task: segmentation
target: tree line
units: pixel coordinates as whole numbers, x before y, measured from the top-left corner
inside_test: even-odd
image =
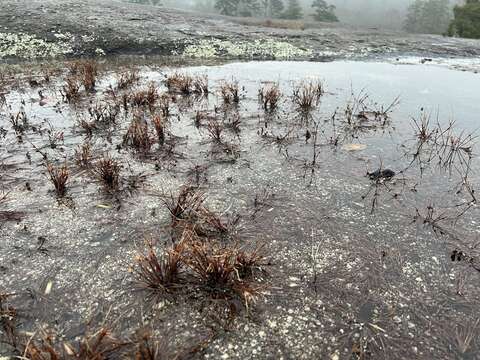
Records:
[[[468,0],[463,4],[456,4],[453,8],[449,0],[416,0],[409,6],[407,17],[405,24],[405,30],[415,33],[422,33],[441,34],[471,38],[480,38],[480,0]]]
[[[181,4],[205,12],[217,12],[226,16],[257,17],[279,19],[290,19],[294,20],[303,19],[310,16],[316,21],[337,22],[336,7],[327,0],[311,0],[310,5],[311,12],[305,6],[305,0],[301,4],[299,0],[127,0],[132,2],[159,5],[176,6]],[[410,0],[410,4],[403,24],[406,31],[414,33],[422,33],[439,34],[471,38],[480,38],[480,0]]]
[[[302,19],[305,17],[304,10],[299,1],[300,0],[194,0],[192,6],[198,10],[207,11],[215,10],[222,15],[246,17],[261,17],[281,19],[292,19],[290,20]],[[337,22],[338,18],[335,14],[335,6],[330,4],[325,0],[314,0],[311,4],[313,19],[317,21],[333,22]],[[154,0],[128,0],[131,2],[158,5],[165,3],[165,5],[172,5],[168,1]]]
[[[235,16],[254,16],[254,14],[260,14],[266,17],[284,19],[300,19],[304,18],[304,11],[298,0],[286,0],[286,3],[282,0],[216,0],[215,5],[215,9],[224,15]],[[312,16],[315,20],[320,21],[335,22],[339,20],[335,14],[335,6],[329,4],[324,0],[314,0],[311,5],[314,12]]]

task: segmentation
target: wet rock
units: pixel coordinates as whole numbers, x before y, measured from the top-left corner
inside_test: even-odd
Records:
[[[354,58],[374,56],[384,54],[413,53],[411,44],[415,42],[415,52],[421,54],[423,61],[430,62],[432,56],[480,56],[480,43],[469,40],[431,35],[396,33],[372,29],[368,31],[330,24],[321,24],[301,30],[295,29],[280,29],[262,26],[246,26],[237,19],[215,15],[205,15],[160,7],[115,1],[73,0],[48,0],[23,2],[20,7],[17,0],[3,0],[0,21],[2,28],[0,35],[0,59],[4,50],[4,57],[23,58],[33,58],[63,56],[95,55],[99,52],[109,54],[141,54],[166,55],[183,54],[188,47],[194,54],[210,55],[215,50],[215,57],[242,57],[238,48],[263,50],[259,53],[274,59],[276,54],[287,55],[292,58],[311,59],[320,61],[341,58]],[[261,58],[257,52],[246,51],[252,58]],[[220,47],[229,50],[223,54],[216,50]],[[25,21],[26,16],[30,19],[35,17],[35,21]]]
[[[367,173],[367,176],[372,180],[388,180],[394,177],[396,174],[393,170],[389,169],[379,169],[373,172]]]

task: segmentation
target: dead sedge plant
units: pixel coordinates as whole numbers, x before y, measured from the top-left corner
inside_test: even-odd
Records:
[[[412,117],[413,127],[415,133],[415,137],[423,144],[433,139],[437,130],[431,128],[431,117],[427,113],[422,111],[420,118],[418,119]]]
[[[2,109],[2,108],[7,106],[7,101],[6,97],[7,93],[0,92],[0,109]]]
[[[78,119],[75,125],[85,133],[86,137],[90,139],[93,135],[94,131],[98,129],[97,125],[95,121],[88,121],[84,119]]]
[[[220,90],[220,94],[223,101],[224,105],[238,105],[240,101],[240,94],[239,85],[238,81],[235,81],[227,82],[226,81],[222,83]]]
[[[170,96],[167,95],[169,94],[163,94],[159,97],[158,102],[158,104],[164,118],[167,118],[170,114]]]
[[[87,333],[79,340],[73,344],[59,339],[54,332],[43,330],[38,338],[29,338],[21,348],[23,357],[32,360],[74,359],[95,360],[103,360],[121,357],[128,343],[116,339],[108,328],[102,328],[93,333]]]
[[[75,161],[77,165],[81,168],[86,169],[91,167],[92,163],[93,154],[92,153],[92,148],[90,143],[85,143],[83,144],[78,146],[75,150]]]
[[[134,355],[133,359],[138,360],[155,360],[170,359],[171,355],[167,345],[169,344],[165,340],[161,341],[155,339],[150,329],[142,329],[136,332],[135,347]]]
[[[29,128],[29,124],[27,115],[24,109],[22,108],[14,115],[15,114],[10,114],[9,122],[11,123],[12,127],[17,135],[20,135],[24,133]]]
[[[208,119],[208,112],[203,110],[197,110],[195,114],[194,120],[194,124],[196,128],[200,128],[203,124],[206,119]]]
[[[165,122],[162,116],[156,115],[154,117],[152,121],[156,132],[157,137],[157,141],[160,147],[162,147],[165,143],[165,136],[166,138],[165,129]]]
[[[168,337],[157,338],[153,335],[153,331],[148,328],[143,328],[136,332],[133,344],[135,348],[133,352],[129,355],[131,359],[140,360],[183,360],[190,359],[195,355],[200,354],[208,345],[214,337],[215,333],[211,332],[205,337],[188,339],[189,345],[174,349],[170,346],[172,342]]]
[[[67,165],[65,162],[62,166],[56,167],[52,163],[47,163],[47,170],[50,180],[54,186],[57,197],[61,198],[65,196],[67,191],[67,184],[69,177],[69,170]]]
[[[228,121],[224,122],[223,126],[228,129],[232,131],[234,134],[239,135],[241,131],[241,126],[242,122],[240,114],[238,112],[234,112],[231,116],[228,117]]]
[[[199,191],[196,187],[189,185],[181,186],[179,193],[176,197],[171,194],[164,202],[171,215],[171,225],[172,229],[183,234],[184,230],[193,226],[196,235],[202,237],[208,237],[228,234],[230,230],[229,225],[224,222],[216,213],[212,211],[204,204],[205,200],[205,195]]]
[[[130,105],[138,107],[147,107],[152,111],[156,103],[160,96],[159,95],[156,87],[154,83],[150,83],[146,89],[138,91],[130,95],[129,98]]]
[[[0,292],[0,324],[3,331],[3,336],[0,336],[0,344],[3,342],[11,345],[14,349],[18,347],[17,321],[17,310],[9,303],[9,299],[15,294],[4,293]]]
[[[208,79],[207,75],[202,75],[204,76],[198,76],[194,77],[193,84],[193,93],[200,96],[207,96],[209,93]]]
[[[175,226],[176,222],[180,220],[185,219],[189,217],[189,213],[196,210],[200,206],[203,201],[203,196],[199,193],[197,188],[189,185],[185,185],[180,188],[179,194],[176,197],[172,195],[166,200],[164,202],[165,205],[170,212],[172,225]]]
[[[92,121],[96,124],[106,126],[117,123],[117,118],[120,113],[120,105],[116,104],[102,103],[97,103],[88,108],[88,112]]]
[[[185,280],[182,276],[184,271],[184,265],[182,262],[182,255],[185,248],[185,241],[180,241],[159,255],[156,250],[152,241],[150,240],[146,242],[146,250],[138,254],[135,259],[135,265],[132,271],[139,289],[147,291],[155,297],[162,296],[167,296],[171,295],[184,285]]]
[[[140,78],[139,71],[135,69],[127,71],[121,73],[117,75],[117,89],[121,90],[125,90],[131,87],[136,84],[140,81]]]
[[[185,95],[191,95],[192,91],[194,79],[190,76],[186,74],[182,74],[177,72],[166,77],[166,84],[167,88],[170,93],[177,93]]]
[[[77,101],[80,97],[80,84],[78,78],[75,76],[70,76],[65,79],[65,83],[62,88],[61,92],[64,102],[69,103],[73,103]]]
[[[104,186],[108,191],[115,191],[119,190],[120,184],[120,173],[121,167],[119,163],[108,155],[103,156],[95,165],[94,171],[98,178]]]
[[[467,133],[463,131],[457,134],[454,129],[454,122],[450,122],[447,126],[443,128],[438,124],[438,134],[435,141],[438,159],[438,163],[441,168],[447,170],[451,173],[454,168],[458,168],[461,175],[468,174],[470,170],[474,144],[478,136],[474,133]]]
[[[167,76],[166,81],[166,85],[169,92],[176,94],[181,94],[187,96],[193,94],[200,96],[207,96],[209,92],[208,83],[208,78],[206,75],[202,76],[193,76],[186,74],[176,73]]]
[[[98,63],[94,60],[78,60],[76,61],[70,62],[67,66],[71,75],[77,78],[81,82],[84,87],[85,91],[89,92],[95,89],[98,72]]]
[[[447,171],[452,175],[454,172],[462,178],[461,187],[465,186],[473,199],[475,199],[470,182],[468,178],[471,171],[471,162],[473,158],[473,149],[478,135],[474,132],[468,133],[463,131],[459,133],[455,131],[455,121],[450,121],[445,125],[441,125],[437,115],[436,125],[431,126],[431,115],[426,113],[422,110],[419,120],[412,118],[414,132],[416,142],[414,146],[414,150],[410,153],[412,159],[407,169],[416,162],[422,172],[430,163],[434,163],[440,170]]]
[[[275,111],[282,96],[278,82],[273,84],[269,84],[259,89],[259,99],[263,107],[264,111],[271,112]]]
[[[87,60],[82,63],[82,78],[81,76],[82,83],[86,91],[89,92],[94,91],[95,89],[98,73],[98,65],[96,61],[92,60]]]
[[[371,100],[369,95],[364,88],[355,94],[352,88],[351,93],[351,99],[344,110],[346,123],[355,130],[365,130],[378,128],[378,126],[384,126],[388,124],[392,113],[400,103],[400,97],[397,96],[389,105],[385,106],[382,103],[381,105]]]
[[[323,84],[319,81],[312,81],[306,82],[302,82],[293,89],[293,102],[302,112],[306,112],[310,111],[318,105],[322,96],[323,96],[324,92]]]
[[[123,145],[130,147],[143,154],[147,154],[150,150],[153,144],[149,129],[148,124],[144,118],[143,120],[140,116],[135,116],[131,122],[127,131],[123,138]]]
[[[245,253],[237,247],[225,246],[221,246],[213,241],[199,241],[195,239],[187,243],[187,247],[183,254],[183,260],[187,267],[190,269],[195,280],[195,284],[203,292],[214,298],[224,299],[230,301],[237,299],[241,301],[247,309],[261,294],[263,287],[255,283],[249,275],[253,273],[253,267],[259,265],[256,260],[260,258],[260,255]]]
[[[224,126],[220,122],[215,119],[211,119],[206,126],[207,133],[213,142],[220,144],[223,143],[223,139],[222,134],[224,130]]]

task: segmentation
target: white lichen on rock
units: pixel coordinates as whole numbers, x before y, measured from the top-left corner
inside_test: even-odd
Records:
[[[96,48],[95,52],[96,56],[102,57],[100,56],[106,56],[106,52],[101,48]]]
[[[194,58],[213,58],[220,57],[243,58],[261,58],[280,59],[303,58],[309,57],[314,53],[309,49],[303,49],[286,42],[277,41],[270,39],[238,42],[226,41],[214,39],[202,40],[195,44],[188,45],[184,50],[182,55]]]
[[[0,59],[3,58],[14,57],[26,59],[47,58],[51,58],[66,55],[74,52],[70,43],[68,34],[55,34],[55,37],[60,40],[56,42],[49,42],[43,39],[38,38],[32,35],[24,33],[0,33]]]

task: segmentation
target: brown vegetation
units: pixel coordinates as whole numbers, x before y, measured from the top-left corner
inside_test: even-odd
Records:
[[[123,145],[130,147],[143,154],[147,154],[150,150],[153,144],[153,141],[150,135],[148,124],[146,121],[139,116],[135,116],[131,122],[126,134],[124,136],[123,141]]]
[[[295,105],[302,111],[307,112],[311,110],[317,106],[324,92],[322,83],[318,81],[312,81],[308,82],[303,82],[293,89],[293,100]]]
[[[263,109],[266,111],[273,111],[277,109],[279,101],[282,95],[278,84],[270,84],[263,87],[259,91],[259,99],[262,104]]]
[[[119,163],[108,155],[106,155],[96,163],[95,168],[95,172],[100,181],[101,181],[107,190],[111,191],[115,191],[119,189],[120,181],[120,173],[121,167]]]
[[[117,88],[121,90],[125,90],[131,87],[137,83],[139,82],[140,78],[138,70],[131,70],[120,73],[117,77]]]
[[[238,81],[233,81],[231,82],[225,82],[221,85],[220,92],[222,100],[225,105],[238,105],[240,101],[240,94],[239,85]]]
[[[69,176],[69,172],[68,167],[66,163],[59,167],[56,167],[49,162],[47,165],[47,170],[50,180],[54,186],[57,197],[63,197],[66,195],[67,187],[66,187]]]

